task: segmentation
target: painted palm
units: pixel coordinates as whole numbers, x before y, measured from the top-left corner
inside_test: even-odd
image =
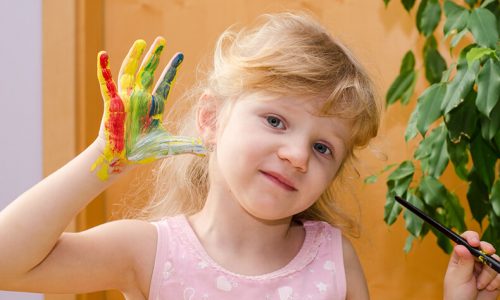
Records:
[[[101,127],[101,132],[104,136],[105,144],[103,155],[92,165],[92,170],[97,170],[98,177],[105,181],[111,173],[118,173],[126,163],[146,163],[167,156],[186,153],[202,155],[206,152],[199,138],[175,136],[170,134],[163,128],[162,121],[164,109],[170,90],[183,59],[183,53],[176,53],[161,75],[155,87],[153,89],[154,74],[159,62],[161,53],[165,46],[165,39],[157,37],[139,68],[139,62],[146,47],[146,42],[142,40],[135,41],[122,64],[118,77],[118,86],[114,81],[111,74],[108,54],[104,51],[99,52],[97,59],[97,71],[101,92],[104,102],[104,115]]]

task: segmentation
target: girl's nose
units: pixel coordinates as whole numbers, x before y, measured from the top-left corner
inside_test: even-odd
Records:
[[[278,150],[278,156],[280,159],[288,161],[292,166],[302,172],[306,172],[307,171],[310,153],[310,148],[308,143],[302,142],[292,142],[282,145]]]

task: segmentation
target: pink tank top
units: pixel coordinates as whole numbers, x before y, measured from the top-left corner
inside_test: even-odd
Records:
[[[283,268],[267,274],[254,276],[240,275],[227,270],[216,263],[205,251],[185,216],[180,215],[152,223],[156,226],[158,233],[157,249],[149,296],[149,300],[164,300],[168,299],[181,300],[215,299],[219,300],[230,299],[247,300],[270,299],[283,300],[312,299],[316,300],[327,299],[346,299],[346,284],[342,250],[342,239],[340,230],[324,222],[314,221],[304,221],[303,225],[305,229],[305,240],[297,255]]]

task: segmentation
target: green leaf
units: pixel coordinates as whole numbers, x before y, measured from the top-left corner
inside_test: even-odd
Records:
[[[444,171],[449,162],[449,158],[446,145],[447,132],[443,125],[437,128],[432,132],[435,134],[431,148],[431,152],[428,160],[429,160],[428,174],[438,179]]]
[[[469,144],[463,140],[457,143],[453,143],[449,138],[447,141],[447,149],[449,156],[450,160],[453,164],[456,175],[463,180],[468,180],[468,172],[467,168],[468,158],[468,150],[467,146]]]
[[[468,140],[470,140],[477,127],[478,123],[478,113],[475,106],[476,93],[472,90],[471,91],[462,103],[445,115],[445,122],[449,133],[449,137],[453,143],[457,143],[461,141],[462,137],[464,137]]]
[[[390,175],[389,174],[388,181],[393,181],[403,179],[409,176],[413,176],[415,169],[414,165],[413,165],[412,161],[406,160],[407,161],[403,161]]]
[[[469,67],[477,60],[481,60],[484,56],[489,55],[495,54],[495,52],[493,49],[480,47],[476,47],[471,49],[469,50],[471,51],[467,52],[466,59]]]
[[[483,2],[480,6],[480,7],[485,8],[496,1],[499,1],[497,0],[487,0]]]
[[[406,209],[403,214],[405,221],[405,227],[412,235],[416,237],[420,236],[424,221],[419,217],[410,211]],[[422,210],[424,209],[424,205],[422,200],[417,197],[414,193],[408,192],[406,199],[409,203]]]
[[[394,181],[394,185],[392,189],[392,193],[395,195],[399,195],[400,196],[405,197],[409,188],[410,185],[413,179],[413,174],[410,175],[410,176],[400,179]]]
[[[488,213],[488,217],[490,224],[491,225],[495,228],[500,229],[500,218],[495,215],[493,211],[491,211]]]
[[[395,201],[394,196],[395,196],[392,191],[392,187],[393,181],[390,181],[387,183],[388,187],[388,192],[386,196],[386,202],[384,208],[384,221],[389,225],[393,224],[402,210],[401,206]]]
[[[465,28],[467,24],[467,20],[469,16],[469,13],[467,9],[459,5],[458,5],[451,1],[448,0],[444,2],[444,13],[447,18],[445,22],[443,31],[445,35],[445,38],[454,31],[459,32]]]
[[[456,47],[456,46],[461,40],[469,31],[466,29],[462,29],[464,30],[459,31],[452,39],[450,43],[450,53],[452,49]]]
[[[415,0],[401,0],[404,7],[406,11],[410,12],[413,7],[415,3]]]
[[[424,57],[425,67],[425,73],[427,81],[432,84],[440,81],[442,74],[446,69],[446,62],[439,52],[435,48],[425,53]]]
[[[480,45],[494,49],[496,48],[496,44],[498,41],[499,37],[496,25],[497,21],[495,15],[487,9],[483,8],[475,8],[472,12],[468,20],[467,26],[472,33],[477,43]]]
[[[437,44],[435,39],[433,35],[430,35],[427,39],[424,48],[424,55],[425,73],[427,81],[432,84],[440,81],[442,74],[446,69],[446,62],[437,49]]]
[[[494,139],[500,128],[500,102],[498,102],[491,112],[489,118],[481,116],[480,118],[481,130],[481,134],[483,138],[487,141]]]
[[[457,66],[457,72],[455,76],[452,81],[447,84],[447,88],[445,96],[442,102],[441,108],[444,114],[446,114],[456,107],[464,100],[465,96],[469,93],[473,86],[476,75],[479,70],[479,62],[476,61],[471,68],[467,68],[467,63],[464,61]]]
[[[403,197],[405,197],[410,184],[412,180],[413,176],[409,176],[400,180],[392,181],[387,181],[388,191],[386,197],[386,203],[384,207],[384,219],[386,223],[390,225],[394,223],[401,211],[401,206],[393,199],[397,195]]]
[[[479,111],[485,115],[485,116],[490,117],[490,114],[496,104],[500,102],[500,62],[489,58],[480,71],[478,75],[477,81],[478,89],[478,95],[476,99],[476,105]]]
[[[465,0],[466,3],[469,4],[470,7],[473,7],[477,2],[477,0]]]
[[[411,235],[410,234],[407,238],[403,249],[405,253],[409,253],[412,247],[413,242],[415,238]]]
[[[434,84],[426,89],[418,99],[416,108],[417,116],[416,127],[423,137],[425,135],[429,127],[429,126],[441,116],[441,102],[446,92],[446,85],[443,83]]]
[[[416,80],[416,71],[412,71],[403,73],[398,76],[390,87],[387,93],[386,100],[387,105],[395,103],[398,99],[402,99],[403,97],[413,93],[414,83]]]
[[[481,135],[475,135],[472,141],[470,150],[473,163],[474,163],[474,167],[479,177],[489,190],[491,189],[495,175],[494,173],[494,169],[496,161],[496,156],[494,151],[487,142],[483,139]]]
[[[425,42],[424,47],[423,49],[424,53],[429,50],[433,49],[437,49],[437,42],[434,36],[435,35],[432,35],[428,36]]]
[[[367,184],[375,183],[378,179],[378,178],[382,173],[386,172],[396,166],[398,164],[388,164],[390,165],[386,165],[381,171],[376,174],[366,177],[364,181]]]
[[[496,215],[500,217],[500,178],[499,180],[498,178],[493,186],[491,193],[490,201],[494,212]]]
[[[364,183],[367,184],[371,184],[376,183],[376,182],[378,179],[378,175],[373,175],[369,176],[364,179]]]
[[[453,247],[451,243],[449,238],[444,235],[439,231],[433,228],[431,230],[437,238],[437,242],[441,249],[446,253],[450,254],[453,250]]]
[[[442,75],[441,82],[444,83],[448,82],[451,74],[452,72],[455,68],[457,64],[456,63],[452,63],[447,70],[444,71]]]
[[[405,133],[405,141],[407,142],[412,139],[417,135],[418,131],[416,126],[417,122],[417,118],[419,117],[419,112],[418,114],[417,109],[414,109],[410,116],[409,121],[406,128]]]
[[[410,50],[407,52],[406,52],[403,58],[402,63],[400,69],[400,74],[403,73],[413,71],[415,66],[415,57],[412,51]]]
[[[433,176],[437,178],[442,174],[447,165],[449,160],[446,145],[447,132],[443,125],[437,127],[425,138],[421,141],[414,153],[414,158],[421,161],[422,172],[427,175]]]
[[[385,172],[391,169],[397,165],[398,164],[388,164],[390,165],[386,165],[382,170],[382,172]]]
[[[469,205],[473,218],[480,224],[485,216],[487,215],[490,208],[489,205],[489,192],[488,188],[479,176],[474,167],[473,167],[469,174],[468,178],[469,182],[467,194],[467,197]]]
[[[414,168],[415,170],[413,163],[410,161],[404,161],[390,174],[387,180],[387,184],[388,190],[386,196],[386,203],[384,209],[384,219],[386,223],[390,225],[394,223],[397,217],[401,213],[401,208],[394,199],[394,196],[398,195],[399,196],[404,197],[413,178]]]
[[[401,104],[406,105],[408,104],[414,92],[415,87],[417,80],[416,76],[416,72],[415,71],[415,76],[413,80],[412,79],[411,84],[409,87],[401,96]]]
[[[402,104],[407,104],[413,92],[416,81],[416,73],[414,69],[415,65],[415,59],[414,55],[411,50],[404,55],[400,69],[400,73],[391,85],[387,92],[386,99],[387,106],[388,106],[394,103],[400,98]]]
[[[500,228],[498,227],[493,226],[493,225],[490,221],[490,223],[484,232],[483,237],[482,235],[481,240],[484,240],[489,242],[497,248],[500,246]]]
[[[446,201],[445,201],[444,205],[446,212],[446,218],[447,220],[446,225],[451,228],[456,228],[460,232],[464,232],[466,227],[464,219],[464,210],[455,194],[448,192]]]
[[[390,1],[391,0],[382,0],[384,1],[384,5],[387,7]]]
[[[493,139],[493,144],[496,148],[496,152],[498,157],[500,157],[500,131],[498,132],[497,133]]]
[[[428,137],[421,140],[417,148],[414,153],[414,158],[418,160],[422,160],[428,158],[430,155],[433,141],[433,137],[432,132],[431,133]]]
[[[414,153],[414,158],[420,161],[422,172],[427,175],[438,177],[442,173],[448,162],[448,158],[447,151],[445,146],[446,132],[445,127],[441,125],[433,130],[431,132],[427,137],[422,140],[417,148]]]
[[[440,21],[441,9],[439,2],[436,0],[422,0],[419,6],[417,13],[417,27],[420,33],[424,34],[425,36],[429,36],[435,29]]]
[[[439,207],[437,206],[442,206],[447,196],[447,191],[445,187],[435,178],[431,176],[426,176],[422,178],[419,187],[419,191],[421,192],[421,196],[426,204],[434,208]]]
[[[453,1],[449,0],[445,0],[443,6],[444,13],[447,18],[449,18],[453,15],[459,13],[463,11],[467,11],[467,8],[464,7],[457,4]]]

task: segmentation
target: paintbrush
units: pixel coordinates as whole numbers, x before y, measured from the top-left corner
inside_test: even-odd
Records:
[[[466,240],[459,235],[444,226],[407,201],[402,198],[398,196],[395,196],[396,201],[402,205],[439,231],[452,240],[456,243],[465,246],[471,254],[478,258],[479,261],[495,270],[498,273],[500,273],[500,262],[491,256],[487,254],[479,248],[471,246]]]

